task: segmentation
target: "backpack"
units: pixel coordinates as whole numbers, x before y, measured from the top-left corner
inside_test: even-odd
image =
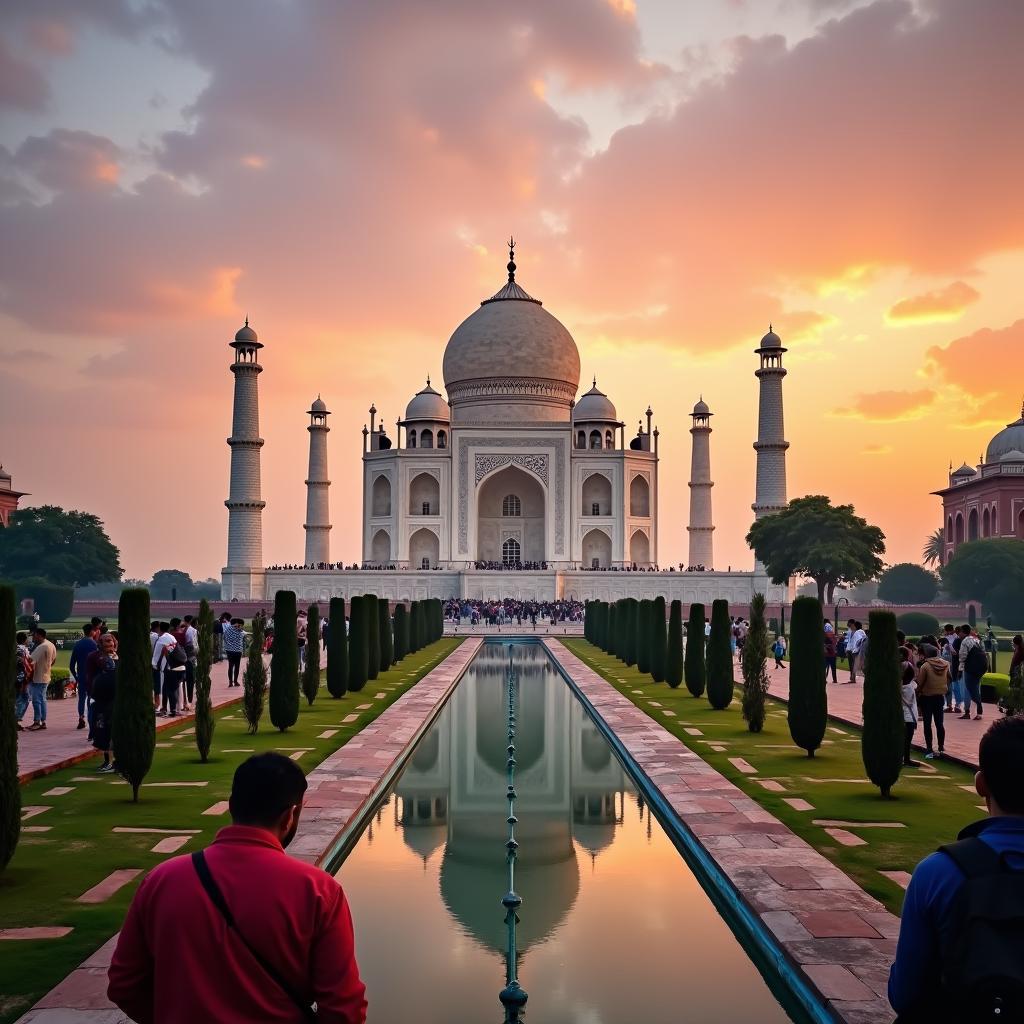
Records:
[[[965,671],[973,676],[978,677],[982,676],[987,671],[988,665],[987,658],[979,642],[971,646],[965,659],[964,666]]]
[[[939,851],[950,857],[965,875],[965,880],[955,898],[953,942],[945,952],[942,968],[942,998],[954,1012],[950,1018],[965,1024],[984,1021],[1004,1022],[1024,1020],[1024,871],[1013,870],[1005,858],[980,838],[973,837],[940,847]]]
[[[164,660],[165,668],[171,669],[184,667],[188,661],[188,657],[182,645],[176,642],[175,646],[164,649]]]

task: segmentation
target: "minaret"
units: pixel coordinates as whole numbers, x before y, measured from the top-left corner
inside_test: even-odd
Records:
[[[307,491],[306,522],[304,526],[306,533],[304,564],[308,566],[329,562],[329,537],[330,531],[329,488],[327,450],[327,435],[330,429],[327,424],[329,413],[319,394],[308,412],[310,419],[309,431],[310,437],[308,472],[306,481]]]
[[[235,360],[231,367],[234,378],[232,434],[227,440],[231,453],[229,497],[225,503],[229,511],[227,564],[224,583],[224,598],[243,596],[259,599],[263,598],[262,515],[265,503],[261,498],[260,452],[264,442],[259,433],[258,378],[263,368],[258,362],[258,351],[263,347],[247,320],[230,345],[235,349]]]
[[[690,430],[692,437],[691,471],[689,484],[690,494],[689,549],[688,562],[689,566],[703,566],[710,571],[713,567],[713,534],[712,497],[711,490],[714,485],[711,478],[710,457],[711,411],[701,396],[691,415],[693,425]]]
[[[760,347],[754,352],[760,357],[760,368],[754,372],[760,383],[759,394],[758,437],[753,446],[757,454],[755,502],[752,506],[756,520],[780,511],[787,505],[786,454],[789,444],[784,438],[784,425],[782,383],[787,372],[782,365],[782,355],[787,351],[769,325],[771,330],[761,339]]]

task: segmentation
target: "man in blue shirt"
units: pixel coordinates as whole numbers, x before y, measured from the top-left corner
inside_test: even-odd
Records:
[[[79,719],[77,728],[82,729],[86,727],[86,712],[88,707],[89,689],[89,680],[87,674],[87,660],[89,655],[99,649],[95,638],[98,632],[98,626],[92,623],[87,623],[82,627],[83,635],[73,646],[69,663],[69,670],[76,683]]]
[[[946,1010],[950,1004],[942,984],[943,965],[956,937],[958,922],[956,899],[966,876],[951,856],[939,851],[926,858],[916,867],[906,892],[896,955],[890,975],[887,995],[901,1022],[927,1020],[934,1024],[950,1019]],[[994,723],[983,736],[979,748],[979,770],[975,777],[976,789],[987,805],[989,816],[965,828],[957,838],[979,837],[998,854],[1004,854],[1007,865],[1014,870],[1024,869],[1024,717],[1008,717]]]

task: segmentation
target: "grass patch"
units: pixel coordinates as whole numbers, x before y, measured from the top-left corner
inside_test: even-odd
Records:
[[[22,806],[48,806],[52,809],[26,820],[26,826],[52,826],[51,831],[22,834],[16,854],[0,879],[0,927],[71,926],[74,930],[61,940],[3,941],[0,959],[0,1023],[12,1022],[119,930],[133,893],[145,872],[168,858],[150,851],[163,835],[114,833],[117,826],[201,830],[180,851],[187,854],[208,844],[229,816],[203,816],[203,811],[228,797],[234,769],[252,752],[258,753],[280,748],[287,755],[308,747],[297,762],[307,773],[348,741],[461,644],[463,638],[445,638],[404,659],[364,688],[339,700],[332,699],[323,685],[312,707],[303,698],[297,724],[282,734],[271,726],[266,711],[257,735],[250,736],[239,704],[216,711],[217,726],[209,763],[200,764],[189,722],[158,733],[156,756],[146,783],[206,781],[207,786],[178,788],[143,785],[138,806],[132,804],[130,786],[109,776],[94,775],[98,760],[84,762],[34,781],[22,787]],[[118,868],[142,868],[143,874],[103,904],[83,905],[75,900]],[[46,791],[62,786],[76,787],[62,796],[45,797]],[[342,725],[343,717],[358,714],[357,720]],[[338,730],[332,737],[320,739],[320,732]],[[372,707],[357,713],[356,707],[365,703]]]
[[[725,711],[713,711],[705,697],[693,698],[684,686],[674,690],[623,664],[582,639],[560,638],[561,642],[626,697],[855,880],[894,913],[900,913],[904,890],[880,871],[912,871],[917,863],[971,822],[985,816],[980,797],[973,793],[973,772],[947,761],[922,762],[936,770],[905,768],[893,790],[894,799],[885,801],[867,780],[861,758],[860,729],[831,718],[824,743],[812,760],[792,744],[786,720],[786,704],[769,698],[764,731],[750,734],[742,717],[738,696]],[[905,827],[846,828],[866,841],[868,845],[848,847],[838,844],[815,820],[850,822],[896,822]],[[797,811],[784,802],[785,798],[802,798],[813,805],[813,811]],[[742,758],[758,770],[756,775],[744,775],[728,759]],[[757,783],[757,779],[777,781],[784,791],[770,792]],[[686,728],[702,730],[700,737],[686,733]],[[722,751],[711,750],[710,743],[725,747]]]

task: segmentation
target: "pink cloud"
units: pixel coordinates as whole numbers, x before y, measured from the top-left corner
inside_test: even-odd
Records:
[[[894,422],[917,418],[935,402],[936,394],[933,390],[920,389],[912,391],[885,390],[860,394],[855,397],[851,405],[837,408],[834,415],[876,422]]]
[[[972,304],[979,299],[980,293],[973,287],[962,281],[955,281],[945,287],[904,299],[894,304],[886,313],[886,320],[891,323],[913,323],[930,322],[956,319]]]

